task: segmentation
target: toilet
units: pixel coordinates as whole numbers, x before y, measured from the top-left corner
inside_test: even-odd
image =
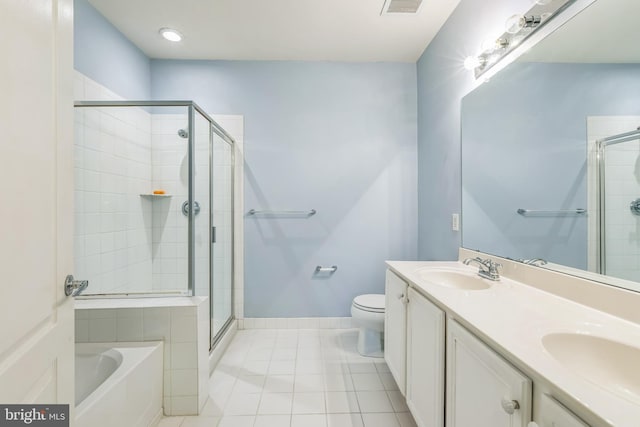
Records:
[[[357,349],[361,355],[371,357],[383,357],[384,343],[385,294],[365,294],[354,297],[351,308],[351,313],[354,324],[359,330]]]

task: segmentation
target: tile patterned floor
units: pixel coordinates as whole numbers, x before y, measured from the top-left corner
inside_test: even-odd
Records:
[[[239,330],[210,379],[209,398],[202,414],[196,417],[164,417],[157,427],[415,427],[415,423],[384,360],[362,357],[356,352],[357,329],[282,330]]]

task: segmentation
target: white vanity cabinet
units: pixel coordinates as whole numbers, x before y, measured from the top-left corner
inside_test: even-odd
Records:
[[[455,321],[448,319],[447,326],[447,404],[446,427],[526,427],[531,420],[532,386],[531,380],[497,354]]]
[[[401,279],[388,269],[386,273],[385,299],[384,348],[384,358],[402,394],[405,395],[406,373],[406,322],[407,318],[406,314],[407,294],[408,286],[406,282]]]
[[[445,313],[426,298],[411,288],[408,291],[407,318],[407,348],[406,381],[406,396],[407,404],[418,427],[444,427],[445,361]]]

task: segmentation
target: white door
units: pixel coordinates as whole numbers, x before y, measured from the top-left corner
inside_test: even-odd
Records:
[[[407,404],[415,420],[418,427],[444,427],[445,361],[445,316],[443,311],[412,289],[408,289],[407,317],[407,347],[406,390]]]
[[[0,67],[0,195],[0,273],[0,403],[51,403],[70,404],[73,411],[74,378],[73,371],[73,301],[63,293],[64,277],[72,272],[73,202],[73,92],[72,32],[73,8],[72,0],[0,0],[0,56],[2,60]]]
[[[406,311],[407,291],[408,287],[406,283],[392,272],[387,269],[386,276],[385,304],[384,345],[384,358],[402,394],[405,395],[405,386],[406,380],[405,376],[406,362]]]
[[[531,421],[532,385],[531,380],[497,354],[455,321],[451,320],[447,322],[447,378],[446,427],[525,427]]]

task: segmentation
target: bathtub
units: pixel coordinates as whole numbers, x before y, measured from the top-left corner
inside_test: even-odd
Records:
[[[76,427],[146,427],[156,422],[162,416],[163,384],[163,351],[161,342],[134,343],[121,342],[117,343],[76,343],[75,381],[76,385]]]

